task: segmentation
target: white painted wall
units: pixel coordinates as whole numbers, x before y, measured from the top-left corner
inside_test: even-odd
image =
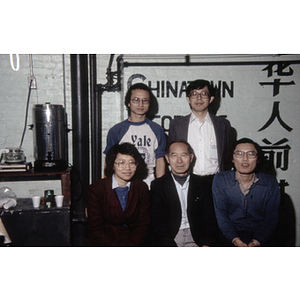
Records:
[[[29,55],[23,54],[19,55],[19,62],[20,66],[18,71],[14,71],[11,66],[9,54],[0,54],[0,102],[1,106],[0,113],[1,130],[0,131],[0,148],[15,147],[19,147],[23,131],[25,120],[26,104],[27,102],[30,71],[30,59]],[[60,104],[64,106],[68,116],[68,126],[71,126],[71,111],[70,72],[69,55],[40,55],[36,54],[32,56],[33,66],[33,73],[36,79],[37,85],[37,90],[31,90],[30,103],[28,114],[28,125],[32,123],[32,109],[35,104],[42,104],[46,102],[53,104]],[[56,194],[61,193],[61,188],[60,181],[45,181],[22,182],[0,182],[0,187],[5,186],[11,187],[20,198],[36,195],[43,195],[45,189],[54,189]],[[28,162],[34,162],[33,151],[33,132],[27,129],[22,147]],[[15,54],[13,66],[18,66]],[[69,133],[69,140],[71,145],[72,137]],[[72,152],[70,147],[69,151],[70,157]]]

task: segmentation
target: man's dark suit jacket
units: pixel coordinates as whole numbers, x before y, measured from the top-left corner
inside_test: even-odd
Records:
[[[151,197],[151,218],[150,225],[149,246],[177,246],[174,240],[179,230],[181,224],[182,214],[181,206],[174,181],[169,171],[163,176],[152,181],[150,193]],[[187,207],[187,213],[191,232],[195,243],[199,246],[205,245],[214,246],[218,245],[219,230],[215,216],[211,189],[212,179],[210,176],[199,176],[191,173],[188,192]]]
[[[232,165],[232,153],[233,149],[232,148],[236,139],[236,134],[235,129],[231,127],[230,122],[226,119],[222,117],[218,117],[212,114],[210,114],[211,119],[215,130],[217,145],[219,168],[220,171],[230,170]],[[170,126],[168,139],[168,143],[169,143],[175,140],[182,140],[187,141],[188,135],[188,131],[190,116],[191,114],[183,117],[176,118],[171,121]],[[197,153],[194,154],[197,156]]]

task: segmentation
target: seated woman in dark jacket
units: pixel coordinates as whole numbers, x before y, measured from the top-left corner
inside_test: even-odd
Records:
[[[141,246],[146,236],[150,220],[150,199],[148,185],[141,180],[147,177],[147,167],[142,157],[134,145],[127,143],[113,145],[106,155],[105,178],[99,180],[90,185],[88,189],[87,200],[88,228],[88,234],[86,244],[89,246]]]

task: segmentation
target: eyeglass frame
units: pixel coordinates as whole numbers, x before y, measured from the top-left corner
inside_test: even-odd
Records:
[[[127,165],[131,168],[137,168],[138,163],[136,162],[138,161],[126,161],[128,162],[121,160],[117,162],[115,160],[114,164],[115,164],[119,167],[117,168],[124,169],[126,166]],[[120,166],[120,164],[123,164],[123,166]]]
[[[245,151],[247,152],[243,151],[235,151],[234,154],[235,157],[238,158],[243,158],[245,155],[246,153],[247,158],[250,159],[254,159],[258,157],[258,152],[252,151]],[[247,153],[251,152],[255,153],[255,157],[249,157],[249,154]],[[235,154],[238,152],[242,153],[242,157],[241,155],[240,157]]]
[[[199,95],[201,99],[209,99],[211,96],[212,95],[208,92],[204,90],[199,92],[196,91],[198,90],[192,90],[190,93],[189,98],[192,99],[198,99]],[[194,95],[192,95],[192,93],[197,93]],[[207,94],[208,95],[203,95],[203,94]]]
[[[136,97],[132,99],[129,100],[133,103],[137,105],[138,105],[142,102],[143,105],[149,105],[150,103],[150,99],[145,98],[141,99]]]

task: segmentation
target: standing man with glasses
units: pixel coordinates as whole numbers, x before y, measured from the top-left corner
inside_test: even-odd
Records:
[[[170,125],[168,141],[169,143],[175,140],[186,140],[192,147],[196,156],[196,160],[193,173],[200,175],[213,175],[220,171],[229,170],[230,168],[231,155],[230,150],[236,139],[235,131],[231,126],[229,121],[224,118],[216,116],[209,112],[209,107],[215,97],[214,90],[208,80],[196,80],[190,83],[186,90],[186,97],[191,109],[191,114],[183,117],[177,118],[171,121]]]
[[[107,145],[104,153],[106,154],[111,147],[116,144],[120,144],[126,142],[134,144],[144,159],[149,171],[147,179],[145,181],[149,187],[152,180],[161,177],[165,172],[165,163],[164,159],[166,142],[166,136],[162,127],[150,120],[153,119],[158,110],[157,100],[149,87],[142,83],[138,83],[131,86],[128,90],[125,97],[125,106],[127,107],[129,114],[129,118],[117,124],[110,129],[107,136]]]
[[[262,150],[258,144],[247,138],[244,138],[237,141],[234,148],[232,161],[234,165],[235,170],[222,172],[215,175],[213,181],[212,190],[216,216],[218,224],[222,234],[223,246],[251,247],[260,246],[275,246],[273,234],[277,226],[279,215],[280,195],[280,191],[278,183],[275,177],[267,174],[261,173],[260,170],[264,158]]]

